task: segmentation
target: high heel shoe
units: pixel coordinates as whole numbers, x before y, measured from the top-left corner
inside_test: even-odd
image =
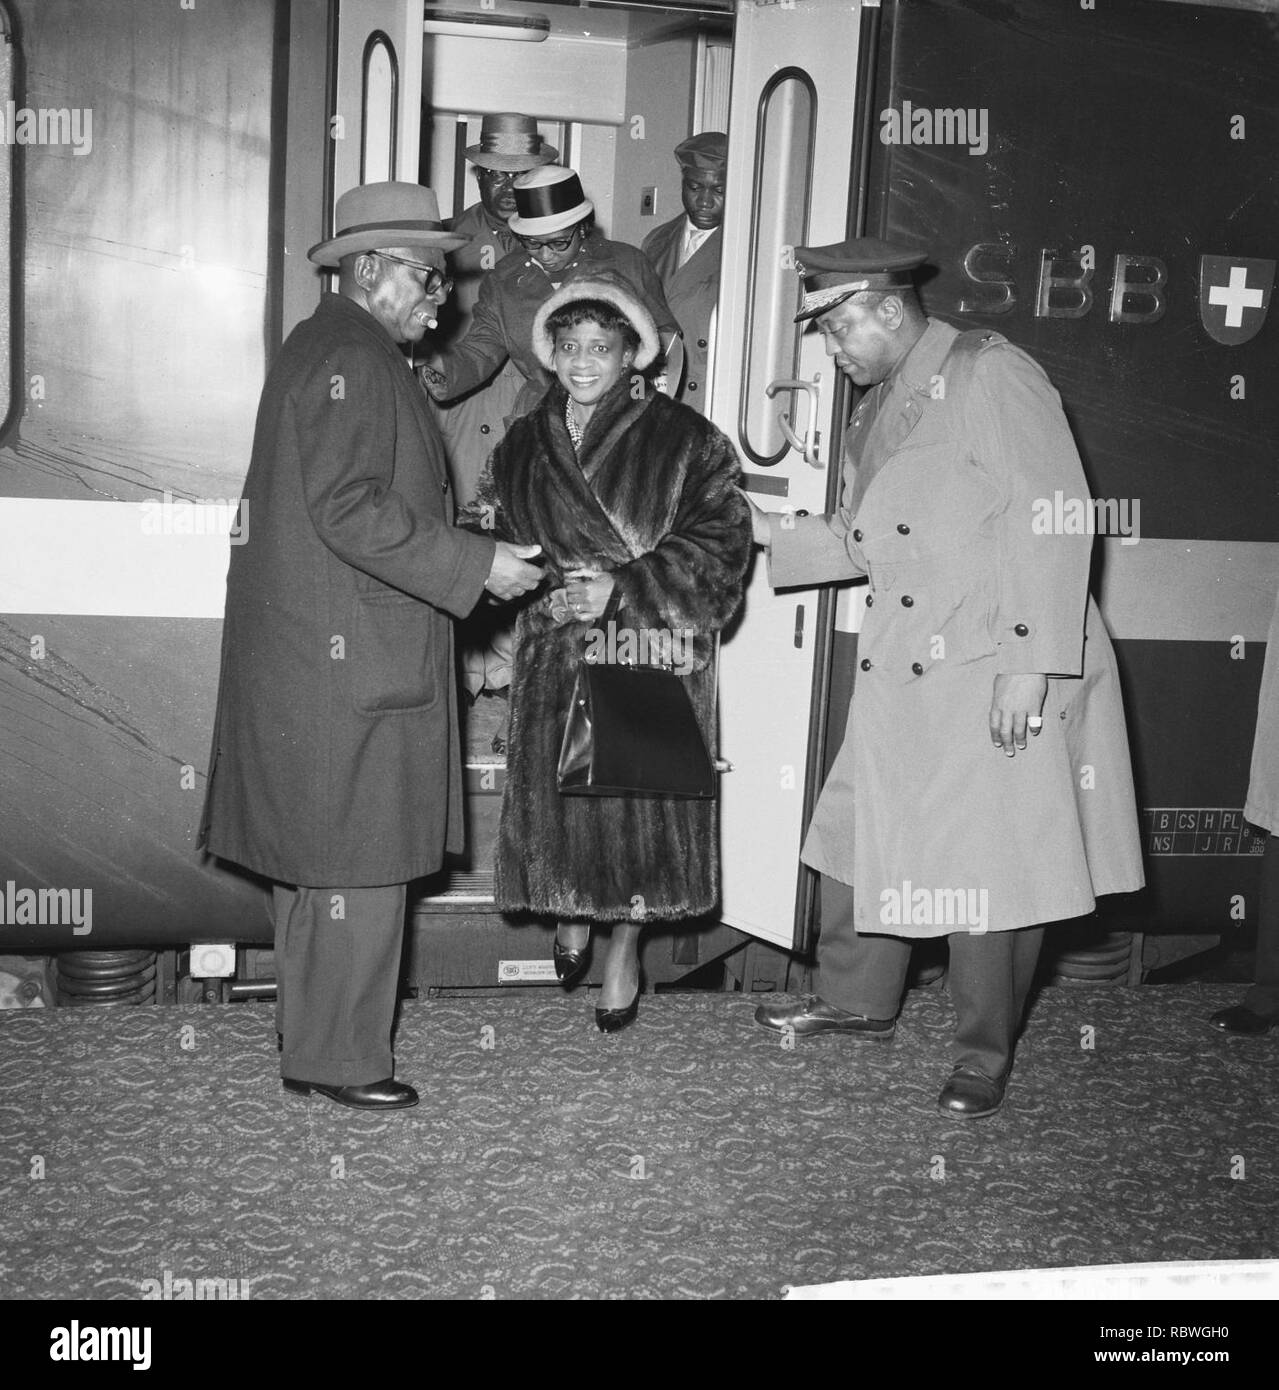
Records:
[[[595,1009],[595,1016],[597,1027],[601,1032],[612,1033],[619,1032],[636,1020],[641,989],[637,982],[636,993],[630,1005],[623,1009]]]
[[[582,948],[574,949],[563,947],[557,938],[553,944],[553,962],[558,980],[567,988],[575,984],[586,970],[590,951],[590,941]]]

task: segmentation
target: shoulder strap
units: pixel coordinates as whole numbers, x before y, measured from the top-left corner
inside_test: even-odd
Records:
[[[945,384],[947,402],[962,413],[967,411],[971,385],[977,361],[981,354],[993,346],[1008,341],[1004,336],[992,330],[974,329],[961,331],[953,342],[938,371]]]

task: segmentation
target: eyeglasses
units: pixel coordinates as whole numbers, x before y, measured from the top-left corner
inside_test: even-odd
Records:
[[[424,291],[428,296],[442,292],[446,295],[452,291],[454,281],[437,268],[380,251],[373,251],[371,254],[380,258],[423,271],[425,275],[423,286]]]
[[[489,183],[513,183],[520,171],[507,171],[485,168],[477,168],[476,175],[478,180]]]
[[[548,250],[557,254],[561,254],[569,250],[576,240],[577,234],[576,230],[568,236],[545,240],[517,235],[517,240],[524,249],[535,253],[542,250]]]

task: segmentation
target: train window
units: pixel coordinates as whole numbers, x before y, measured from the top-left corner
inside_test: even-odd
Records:
[[[14,188],[14,131],[6,129],[6,138],[0,149],[0,427],[9,423],[13,401],[11,393],[13,364],[19,346],[13,340],[17,322],[12,299],[14,251],[11,237]],[[0,2],[0,109],[8,113],[11,121],[15,102],[13,29],[7,7]]]
[[[388,37],[379,30],[369,36],[363,55],[362,119],[360,170],[360,184],[388,180],[395,177],[398,68],[394,50]]]
[[[764,394],[770,382],[795,377],[799,366],[800,331],[792,321],[798,307],[800,286],[794,270],[793,248],[806,240],[811,188],[817,99],[810,77],[793,66],[775,74],[761,95],[755,158],[747,298],[744,383],[739,418],[739,437],[744,451],[759,465],[775,465],[786,455],[787,443],[777,420],[777,404]]]

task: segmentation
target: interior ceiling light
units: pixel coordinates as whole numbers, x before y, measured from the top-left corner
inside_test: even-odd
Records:
[[[424,34],[530,42],[544,42],[550,33],[550,20],[544,15],[519,15],[431,8],[424,9]]]

